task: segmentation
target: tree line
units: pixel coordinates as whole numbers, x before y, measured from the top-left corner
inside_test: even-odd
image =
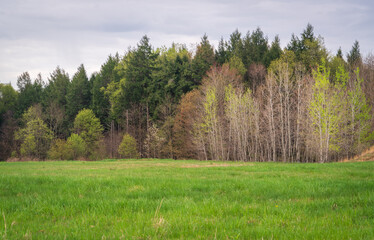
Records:
[[[39,74],[33,82],[27,71],[17,78],[17,92],[9,84],[0,84],[0,159],[16,158],[41,159],[95,159],[133,157],[247,161],[324,162],[352,157],[365,149],[373,143],[374,67],[374,56],[370,54],[365,58],[361,56],[358,40],[344,58],[341,48],[333,55],[325,48],[323,38],[315,35],[312,25],[308,24],[300,36],[292,35],[291,40],[283,50],[277,36],[271,43],[260,28],[242,35],[238,30],[233,32],[228,40],[221,39],[215,50],[205,34],[193,52],[182,44],[174,44],[170,47],[153,48],[148,37],[144,36],[136,46],[127,50],[122,57],[118,54],[108,58],[99,71],[88,77],[83,63],[71,78],[62,68],[58,67],[53,71],[45,82]]]

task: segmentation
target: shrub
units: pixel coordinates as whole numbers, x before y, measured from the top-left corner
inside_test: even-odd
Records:
[[[119,154],[123,157],[126,158],[139,158],[139,154],[137,151],[136,141],[131,135],[127,134],[126,133],[123,137],[122,141],[118,149]]]
[[[47,153],[50,147],[50,145],[53,139],[53,134],[47,126],[39,117],[35,119],[31,119],[26,122],[26,126],[15,133],[15,140],[21,141],[20,151],[21,157],[28,157],[40,159],[44,159],[47,157]]]
[[[86,145],[83,139],[78,134],[74,134],[74,133],[67,139],[66,144],[66,149],[70,156],[70,158],[75,160],[85,156],[86,154]]]
[[[73,133],[66,141],[61,139],[57,139],[52,146],[48,152],[48,156],[50,159],[57,160],[76,160],[85,156],[86,146],[84,140],[78,135]]]
[[[54,143],[51,147],[49,151],[48,150],[48,155],[49,159],[56,160],[63,160],[68,159],[67,156],[68,155],[66,145],[66,141],[62,139],[56,139]]]
[[[100,121],[95,115],[91,109],[82,109],[77,115],[74,122],[74,129],[73,129],[77,136],[79,135],[82,141],[74,136],[74,141],[80,141],[75,143],[77,148],[73,151],[79,151],[77,153],[81,151],[78,147],[78,145],[80,149],[83,145],[85,150],[84,153],[85,157],[89,157],[97,155],[96,153],[99,148],[99,142],[102,137],[102,133],[103,129],[102,124],[101,126]],[[83,144],[82,143],[83,140]]]

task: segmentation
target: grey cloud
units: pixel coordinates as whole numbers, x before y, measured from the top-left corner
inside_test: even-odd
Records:
[[[272,0],[255,1],[251,0],[192,0],[188,1],[168,0],[155,1],[149,0],[63,0],[17,0],[7,1],[0,1],[0,82],[15,82],[18,75],[25,71],[35,74],[41,72],[45,79],[58,64],[72,75],[80,63],[84,63],[89,72],[97,71],[109,54],[122,53],[130,46],[134,46],[145,33],[149,36],[153,45],[157,47],[164,45],[169,46],[173,42],[185,43],[189,46],[197,42],[204,33],[208,34],[210,40],[216,45],[221,36],[227,39],[236,28],[245,33],[259,27],[268,35],[270,41],[279,33],[283,47],[289,41],[292,33],[299,35],[309,21],[315,28],[315,32],[324,36],[327,48],[335,52],[340,45],[346,53],[356,39],[360,41],[362,52],[366,54],[373,49],[374,30],[373,26],[374,18],[372,14],[374,7],[372,1],[309,0],[305,1],[287,0],[276,1]]]

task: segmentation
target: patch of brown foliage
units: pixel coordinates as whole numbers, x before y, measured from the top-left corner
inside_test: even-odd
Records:
[[[347,158],[342,160],[342,162],[357,162],[370,161],[374,161],[374,146],[370,147],[370,148],[363,152],[359,155],[355,156],[354,158],[348,159]]]
[[[9,158],[5,161],[10,162],[21,162],[36,161],[40,161],[40,159],[36,158],[32,158],[28,157],[18,158],[13,157]]]

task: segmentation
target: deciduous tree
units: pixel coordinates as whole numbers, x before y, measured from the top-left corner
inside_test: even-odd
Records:
[[[309,109],[309,115],[313,129],[311,137],[316,144],[316,150],[318,150],[318,161],[322,163],[329,161],[332,153],[340,151],[340,142],[341,140],[339,132],[344,122],[344,107],[346,106],[342,97],[342,91],[346,83],[344,75],[337,81],[336,85],[332,85],[329,80],[330,70],[325,67],[327,66],[323,63],[318,69],[319,70],[313,72],[313,75],[315,82],[313,89],[313,93]]]
[[[45,159],[47,156],[47,151],[49,150],[51,143],[53,139],[53,134],[41,118],[37,116],[38,114],[35,107],[30,107],[26,113],[25,113],[23,118],[25,122],[25,127],[17,131],[15,135],[15,139],[21,143],[20,148],[20,155],[23,157],[28,157],[40,159]]]

